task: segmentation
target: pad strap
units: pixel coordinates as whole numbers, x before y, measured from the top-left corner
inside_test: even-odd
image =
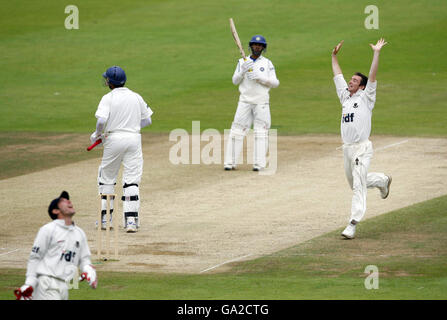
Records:
[[[133,196],[122,196],[121,200],[124,201],[137,201],[139,200],[139,196],[137,195]]]
[[[123,186],[123,188],[128,188],[126,187],[134,186],[138,187],[139,185],[135,183],[131,184],[129,184],[125,183]]]
[[[101,198],[102,200],[106,200],[107,198],[107,196],[106,195],[102,195]],[[115,197],[116,196],[111,196],[111,199],[114,199]]]
[[[107,210],[102,210],[101,212],[102,216],[105,216],[107,212]],[[114,209],[110,209],[110,215],[112,215]]]
[[[125,212],[124,214],[125,218],[129,217],[133,217],[138,218],[138,212]]]

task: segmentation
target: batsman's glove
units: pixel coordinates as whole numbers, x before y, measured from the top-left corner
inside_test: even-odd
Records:
[[[252,72],[247,73],[247,79],[252,80],[258,82],[258,83],[268,87],[275,87],[279,85],[279,81],[277,84],[261,74],[257,72],[254,71]]]
[[[91,143],[93,143],[97,141],[97,140],[101,138],[102,135],[100,134],[98,135],[96,131],[95,132],[94,131],[90,137]]]
[[[28,285],[23,285],[21,288],[14,290],[14,293],[16,297],[16,300],[32,300],[33,287]]]
[[[255,71],[247,73],[247,79],[252,80],[256,80],[260,79],[259,73]]]
[[[243,64],[242,62],[241,68],[241,72],[244,73],[245,73],[251,69],[252,69],[254,64],[252,60],[250,59],[246,60]]]

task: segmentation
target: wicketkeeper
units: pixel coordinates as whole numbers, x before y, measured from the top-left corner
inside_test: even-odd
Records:
[[[78,281],[74,278],[78,275],[78,267],[82,271],[81,278],[87,280],[92,288],[97,288],[97,277],[95,269],[91,264],[90,256],[91,256],[85,233],[81,228],[75,225],[72,218],[75,214],[75,210],[67,192],[63,191],[59,197],[51,201],[48,210],[49,215],[53,221],[43,226],[39,231],[33,245],[28,262],[25,284],[21,288],[14,291],[17,299],[52,300],[68,300],[68,285],[71,280]]]

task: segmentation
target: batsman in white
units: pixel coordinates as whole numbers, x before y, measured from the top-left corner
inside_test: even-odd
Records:
[[[253,126],[255,140],[254,144],[253,165],[253,170],[258,171],[266,168],[266,156],[268,149],[268,130],[270,129],[271,121],[269,102],[269,89],[279,87],[279,80],[277,79],[275,69],[271,61],[261,54],[267,49],[266,39],[260,35],[256,35],[251,38],[249,45],[252,54],[245,60],[242,58],[239,60],[234,73],[232,79],[234,85],[239,85],[240,96],[235,116],[231,128],[225,152],[224,169],[229,170],[235,169],[239,158],[243,148],[243,141],[249,129]]]
[[[143,159],[140,130],[152,123],[151,119],[152,111],[140,95],[123,86],[127,79],[124,70],[116,65],[107,69],[103,76],[106,85],[110,88],[111,92],[103,96],[95,114],[97,119],[96,130],[90,137],[92,142],[102,138],[104,148],[102,160],[98,170],[98,188],[100,194],[114,194],[117,177],[122,163],[123,167],[123,195],[124,227],[128,233],[135,233],[140,226],[139,211],[140,203],[139,186],[143,170]],[[102,201],[102,228],[105,229],[106,219],[106,201],[105,196]],[[111,217],[113,217],[114,198],[110,204]]]
[[[77,275],[77,268],[79,267],[82,273],[82,279],[86,279],[92,288],[96,288],[97,284],[97,278],[95,269],[91,264],[90,253],[85,232],[72,221],[75,214],[75,210],[67,192],[63,191],[59,197],[51,201],[48,210],[49,215],[53,221],[41,227],[34,242],[30,255],[28,263],[25,283],[21,288],[14,291],[17,299],[52,300],[68,300],[68,284]]]
[[[380,50],[387,44],[382,38],[375,45],[371,44],[370,45],[374,52],[369,74],[369,78],[360,73],[354,74],[348,84],[344,80],[342,72],[338,62],[337,55],[344,42],[342,41],[333,49],[332,56],[332,66],[337,95],[342,105],[341,128],[341,136],[343,141],[344,167],[346,176],[353,193],[351,208],[351,214],[348,226],[342,231],[342,236],[348,239],[352,239],[355,237],[356,225],[363,219],[366,209],[367,188],[372,188],[376,187],[380,190],[381,196],[384,200],[389,195],[392,178],[382,173],[368,172],[369,167],[373,152],[372,144],[370,140],[372,112],[375,104],[377,83],[376,78],[378,67]]]

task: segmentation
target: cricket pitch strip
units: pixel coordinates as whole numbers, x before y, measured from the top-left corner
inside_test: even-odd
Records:
[[[251,259],[284,249],[346,225],[349,219],[352,193],[344,175],[340,136],[334,135],[278,136],[276,174],[264,176],[252,171],[250,165],[244,164],[234,171],[223,171],[223,165],[173,165],[169,160],[169,149],[173,144],[166,135],[143,135],[144,171],[140,187],[141,206],[140,211],[141,227],[136,234],[126,234],[121,226],[118,236],[119,261],[112,260],[97,265],[98,270],[137,272],[186,273],[196,274],[225,271],[234,262]],[[38,229],[49,221],[47,210],[50,201],[63,190],[69,191],[76,213],[74,221],[86,232],[94,261],[96,252],[95,241],[98,193],[96,184],[97,172],[100,159],[96,158],[12,178],[0,181],[1,216],[0,237],[0,268],[26,268],[29,254]],[[445,182],[447,178],[447,139],[381,136],[373,136],[371,140],[375,150],[369,170],[393,175],[390,197],[383,201],[378,190],[369,190],[365,219],[446,194]],[[122,193],[121,172],[115,192],[120,200]],[[122,211],[113,214],[122,227]]]

